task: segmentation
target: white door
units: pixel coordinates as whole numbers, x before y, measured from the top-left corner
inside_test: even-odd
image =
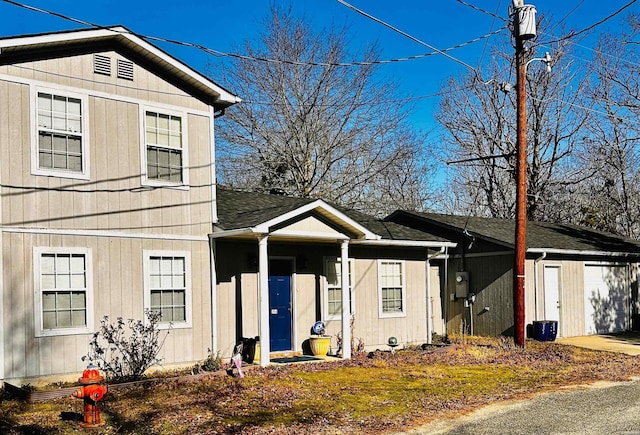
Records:
[[[585,293],[585,331],[587,335],[594,334],[604,334],[628,330],[629,309],[628,304],[627,270],[626,266],[600,265],[585,265],[584,285]]]
[[[444,321],[442,306],[440,276],[440,267],[431,265],[429,270],[430,278],[430,290],[431,300],[427,302],[430,304],[430,310],[431,319],[429,319],[431,330],[437,334],[441,335],[445,335]]]
[[[562,331],[559,324],[560,318],[560,266],[548,266],[544,265],[544,320],[553,320],[558,321],[558,332]]]

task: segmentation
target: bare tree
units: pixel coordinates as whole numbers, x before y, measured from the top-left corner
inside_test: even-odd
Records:
[[[629,27],[616,35],[603,35],[596,46],[592,80],[589,94],[594,102],[594,121],[589,124],[589,148],[581,155],[583,169],[597,174],[585,184],[582,189],[587,199],[583,203],[580,218],[582,223],[633,238],[640,239],[640,128],[638,124],[640,113],[640,55],[638,43],[634,42],[640,32],[640,23],[637,14],[629,17]]]
[[[515,194],[516,94],[513,88],[515,65],[511,47],[506,44],[493,50],[494,63],[483,73],[492,79],[484,81],[474,72],[458,78],[451,78],[443,89],[445,93],[436,116],[445,131],[443,154],[447,159],[458,162],[452,169],[450,182],[462,202],[457,204],[459,212],[505,218],[513,218],[515,213]],[[580,181],[583,174],[576,170],[570,159],[573,149],[582,146],[583,138],[581,131],[589,117],[589,112],[579,108],[583,106],[580,89],[584,86],[582,77],[576,74],[576,66],[567,55],[568,45],[559,44],[553,51],[553,73],[547,73],[543,65],[530,64],[526,75],[527,101],[528,186],[527,217],[532,220],[557,220],[559,214],[571,204],[558,203],[560,195]],[[533,43],[527,55],[530,60],[541,55]]]
[[[426,175],[430,169],[422,150],[424,138],[412,129],[407,122],[410,109],[398,94],[397,86],[391,81],[379,79],[375,62],[378,57],[376,45],[368,46],[358,56],[349,52],[348,28],[342,27],[316,32],[306,19],[293,16],[291,9],[272,7],[271,16],[265,20],[259,42],[246,41],[243,50],[245,56],[225,65],[226,84],[246,101],[227,111],[217,128],[217,162],[220,182],[234,187],[263,191],[279,189],[296,196],[321,198],[369,213],[380,215],[398,208],[422,209],[428,196]],[[341,66],[358,58],[365,63],[357,66]]]

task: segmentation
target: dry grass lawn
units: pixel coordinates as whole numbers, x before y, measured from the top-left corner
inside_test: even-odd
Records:
[[[216,373],[185,379],[163,379],[141,386],[109,392],[104,401],[102,411],[106,426],[92,433],[115,434],[188,434],[225,433],[259,434],[266,433],[317,434],[384,433],[409,429],[433,420],[455,417],[491,403],[524,397],[566,386],[604,380],[619,381],[640,375],[640,357],[593,351],[552,343],[527,342],[526,349],[514,348],[509,340],[499,339],[468,338],[443,349],[425,351],[418,349],[360,355],[348,361],[268,367],[249,370],[244,380]],[[14,434],[77,433],[82,410],[82,401],[71,398],[58,399],[47,403],[29,404],[4,396],[0,402],[0,433]]]

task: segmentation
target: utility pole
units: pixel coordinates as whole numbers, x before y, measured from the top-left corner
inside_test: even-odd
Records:
[[[517,87],[517,146],[516,153],[517,157],[516,170],[516,210],[514,258],[513,281],[514,331],[514,342],[517,347],[525,347],[525,267],[526,245],[527,205],[527,131],[526,102],[526,64],[524,44],[525,40],[530,39],[535,36],[535,8],[530,6],[525,10],[524,0],[513,0],[514,11],[513,18],[514,35],[516,44]],[[524,20],[531,20],[533,14],[533,32],[530,28],[531,23]]]

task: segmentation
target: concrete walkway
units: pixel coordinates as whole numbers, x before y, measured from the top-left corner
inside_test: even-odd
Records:
[[[640,332],[636,331],[602,335],[595,335],[575,337],[561,338],[557,339],[556,342],[563,344],[597,350],[624,353],[630,355],[640,355]]]

